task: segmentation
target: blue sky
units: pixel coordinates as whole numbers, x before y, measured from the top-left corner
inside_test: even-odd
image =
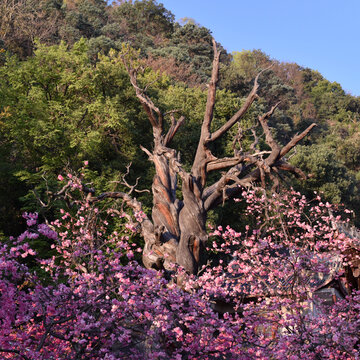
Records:
[[[340,83],[344,90],[356,96],[360,96],[360,0],[211,0],[158,0],[175,15],[176,20],[186,17],[190,17],[211,30],[215,39],[223,45],[229,52],[256,49],[260,49],[273,58],[281,61],[295,62],[304,67],[309,67],[320,72],[328,80]]]

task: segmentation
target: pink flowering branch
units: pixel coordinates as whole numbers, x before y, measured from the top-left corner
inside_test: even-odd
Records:
[[[72,214],[62,211],[61,217],[50,226],[38,223],[38,215],[29,213],[23,214],[29,229],[9,244],[0,244],[0,351],[6,360],[16,357],[33,360],[80,358],[78,359],[211,359],[225,357],[233,359],[307,359],[330,358],[344,360],[357,358],[360,326],[360,292],[350,288],[343,297],[336,296],[336,301],[321,301],[319,294],[333,281],[345,282],[344,264],[352,264],[347,251],[356,249],[356,239],[339,232],[342,222],[334,207],[318,198],[310,201],[293,190],[280,196],[267,196],[265,191],[250,190],[242,193],[242,200],[246,202],[247,214],[254,224],[236,232],[231,226],[214,228],[208,250],[214,254],[212,266],[204,267],[198,276],[186,276],[183,269],[174,267],[173,272],[184,280],[181,288],[165,277],[163,272],[143,268],[136,260],[142,249],[133,241],[134,229],[125,222],[122,228],[114,231],[106,218],[94,216],[99,210],[85,198],[77,203],[77,212]],[[55,256],[40,260],[29,244],[34,239],[51,242]],[[46,282],[25,265],[28,259],[37,260],[47,274]],[[142,214],[136,214],[138,221],[142,221]]]

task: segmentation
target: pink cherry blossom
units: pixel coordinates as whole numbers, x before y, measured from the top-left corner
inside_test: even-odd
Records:
[[[209,245],[211,267],[208,263],[197,276],[189,276],[175,264],[172,274],[143,268],[137,254],[139,246],[136,242],[135,226],[124,221],[122,229],[113,230],[108,210],[106,222],[101,213],[83,199],[76,203],[78,211],[61,212],[62,219],[57,219],[51,224],[39,223],[37,214],[25,213],[24,217],[29,227],[22,235],[0,244],[0,359],[52,359],[237,359],[241,360],[260,359],[359,359],[360,307],[360,292],[350,288],[346,296],[324,302],[316,289],[325,290],[322,285],[325,280],[344,281],[344,264],[351,264],[352,259],[347,255],[356,249],[356,240],[339,231],[342,220],[336,216],[336,208],[316,199],[309,201],[296,192],[285,193],[267,198],[255,191],[244,191],[242,200],[247,204],[247,215],[254,220],[239,233],[230,227],[215,227]],[[51,245],[54,253],[48,259],[40,259],[30,244],[35,239]],[[136,213],[134,219],[141,219],[144,214]],[[38,268],[28,266],[37,260]]]

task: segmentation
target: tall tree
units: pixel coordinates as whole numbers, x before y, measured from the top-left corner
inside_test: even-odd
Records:
[[[240,128],[234,139],[234,157],[216,158],[211,151],[212,144],[228,132],[247,112],[257,97],[259,73],[255,79],[253,88],[240,109],[226,122],[214,130],[212,126],[219,69],[219,60],[220,54],[213,40],[214,57],[211,79],[208,85],[207,102],[196,152],[190,171],[186,171],[181,163],[179,153],[169,145],[185,118],[183,117],[176,118],[176,110],[164,113],[155,104],[140,84],[139,77],[141,68],[131,55],[131,49],[122,52],[122,59],[138,98],[148,116],[153,132],[153,150],[143,149],[154,164],[156,173],[153,179],[152,190],[153,197],[152,220],[142,213],[137,217],[140,221],[142,234],[145,242],[143,253],[143,261],[146,267],[169,268],[175,263],[181,266],[189,273],[197,273],[199,265],[205,257],[205,244],[208,238],[206,227],[207,214],[210,210],[229,199],[239,194],[241,186],[247,186],[259,180],[265,186],[265,178],[269,176],[274,184],[278,183],[276,175],[280,170],[286,170],[306,179],[305,173],[286,162],[285,156],[296,144],[308,134],[315,124],[310,125],[306,130],[292,138],[283,148],[274,140],[268,121],[278,104],[274,105],[268,112],[262,115],[258,119],[264,134],[269,150],[261,151],[257,149],[258,138],[253,130],[254,140],[249,151],[244,151],[241,145],[242,132]],[[141,203],[127,194],[118,192],[100,194],[94,201],[110,197],[123,198],[125,202],[137,212],[141,212]],[[208,175],[216,171],[223,171],[215,182],[210,183]],[[164,120],[168,115],[172,123],[167,127]],[[181,197],[179,197],[178,176],[181,181]]]

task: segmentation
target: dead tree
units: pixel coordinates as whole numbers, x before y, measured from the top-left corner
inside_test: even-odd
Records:
[[[123,57],[123,61],[137,96],[147,114],[152,127],[154,144],[152,151],[142,148],[153,163],[156,171],[152,185],[153,204],[152,219],[145,216],[141,222],[141,230],[145,243],[143,251],[143,264],[149,268],[169,268],[172,262],[181,266],[189,273],[196,274],[205,250],[205,243],[208,238],[206,227],[207,213],[212,209],[227,200],[239,194],[240,188],[259,181],[264,185],[266,176],[276,183],[279,170],[289,171],[300,177],[306,178],[304,173],[287,162],[285,156],[296,144],[308,134],[315,125],[313,124],[300,134],[293,137],[289,143],[282,147],[275,141],[267,122],[279,104],[274,105],[268,112],[259,117],[259,122],[265,135],[265,140],[271,150],[264,152],[257,151],[255,145],[247,152],[234,148],[234,157],[217,158],[211,153],[210,145],[229,131],[247,112],[251,105],[258,97],[258,80],[260,73],[255,79],[253,88],[240,109],[224,124],[211,132],[218,78],[220,53],[217,49],[215,41],[213,41],[214,58],[211,79],[208,85],[207,102],[196,152],[190,172],[185,171],[181,164],[178,152],[169,145],[185,118],[175,118],[176,112],[162,113],[140,86],[137,78],[139,70]],[[136,211],[141,211],[141,203],[126,193],[106,193],[97,198],[114,197],[123,198],[124,202]],[[223,171],[220,180],[208,185],[208,174],[215,171]],[[164,127],[164,116],[171,116],[171,125],[166,133]],[[181,181],[182,200],[175,197],[179,177]]]

